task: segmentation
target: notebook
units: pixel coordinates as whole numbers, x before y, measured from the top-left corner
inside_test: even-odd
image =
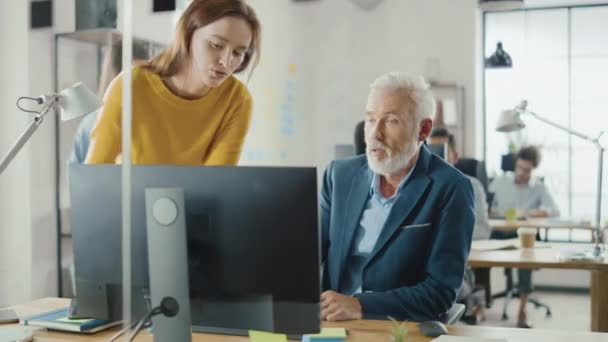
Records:
[[[69,307],[64,308],[48,312],[22,319],[20,321],[21,325],[45,327],[49,329],[75,332],[86,333],[94,333],[121,324],[121,321],[114,321],[94,319],[78,319],[72,320],[68,318]]]

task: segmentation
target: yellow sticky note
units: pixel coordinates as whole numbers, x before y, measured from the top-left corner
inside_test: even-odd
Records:
[[[250,330],[249,333],[250,340],[253,342],[287,342],[287,336],[284,334],[277,334],[265,332]]]
[[[308,335],[312,338],[345,338],[347,337],[345,328],[322,328],[320,334],[316,334]]]
[[[92,319],[69,319],[68,317],[64,317],[64,318],[57,319],[57,321],[67,323],[81,324],[94,320]]]

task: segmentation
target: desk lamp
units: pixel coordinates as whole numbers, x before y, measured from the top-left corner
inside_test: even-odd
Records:
[[[42,123],[45,115],[53,108],[59,109],[60,113],[60,117],[62,121],[71,120],[93,112],[100,108],[102,104],[101,100],[80,81],[74,85],[56,94],[44,95],[37,98],[25,97],[20,97],[17,102],[17,107],[23,111],[36,114],[32,121],[27,127],[5,156],[0,161],[0,175],[4,171],[17,154],[35,132]],[[38,111],[24,109],[20,104],[22,100],[29,100],[34,102],[39,105],[42,105],[42,109]]]
[[[544,123],[585,140],[591,143],[597,148],[598,154],[598,166],[596,196],[596,217],[594,229],[595,239],[595,244],[594,249],[583,256],[576,256],[580,259],[603,259],[605,254],[603,230],[601,224],[601,210],[602,188],[603,156],[605,149],[600,143],[600,139],[604,132],[600,132],[597,137],[593,138],[548,120],[531,111],[527,110],[527,101],[525,100],[512,109],[506,110],[501,113],[496,127],[496,131],[503,132],[510,132],[523,129],[525,125],[521,118],[522,115],[529,115]]]

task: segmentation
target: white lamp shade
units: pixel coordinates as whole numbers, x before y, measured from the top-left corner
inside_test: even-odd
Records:
[[[102,106],[102,101],[88,88],[82,82],[78,82],[71,87],[60,92],[60,97],[59,104],[61,119],[63,121],[71,120],[94,112]]]
[[[510,132],[520,130],[525,127],[525,123],[521,120],[519,112],[512,110],[506,110],[501,113],[498,120],[496,127],[496,131],[503,132]]]

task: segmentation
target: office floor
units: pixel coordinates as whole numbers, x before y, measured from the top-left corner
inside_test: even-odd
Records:
[[[557,330],[580,331],[590,331],[590,299],[589,294],[573,293],[563,293],[550,291],[535,291],[534,296],[551,307],[552,318],[545,318],[545,310],[541,308],[535,309],[534,306],[529,304],[528,309],[529,317],[533,324],[534,328]],[[516,327],[515,326],[519,304],[519,299],[512,299],[509,304],[508,310],[509,320],[505,321],[501,320],[504,300],[503,297],[495,300],[491,308],[486,309],[486,320],[478,325],[489,326]]]

